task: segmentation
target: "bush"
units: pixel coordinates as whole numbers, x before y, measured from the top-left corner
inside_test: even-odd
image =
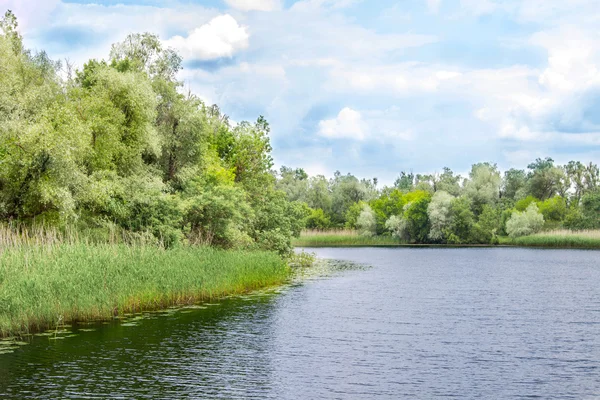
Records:
[[[393,237],[403,240],[407,241],[409,238],[408,233],[406,228],[407,226],[406,221],[400,216],[393,215],[386,221],[385,226],[392,234]]]
[[[539,232],[542,228],[544,224],[544,217],[539,211],[537,206],[535,203],[531,203],[524,212],[515,211],[509,220],[508,220],[506,229],[509,236],[515,238],[513,237],[527,236]]]
[[[567,207],[566,202],[564,198],[560,196],[556,196],[543,201],[538,203],[539,211],[543,214],[545,221],[562,221],[565,217],[567,213]]]
[[[515,203],[515,208],[516,210],[521,212],[525,211],[530,204],[539,202],[540,201],[536,198],[530,195],[520,200]]]
[[[322,209],[318,208],[319,209],[311,209],[310,214],[306,219],[306,227],[310,229],[325,229],[331,227],[331,222],[330,218],[326,215]]]

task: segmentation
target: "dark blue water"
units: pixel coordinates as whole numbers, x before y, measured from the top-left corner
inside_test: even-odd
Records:
[[[41,336],[12,353],[0,355],[0,398],[161,398],[378,399],[455,397],[464,398],[600,398],[600,251],[501,249],[313,249],[321,257],[354,261],[370,268],[347,268],[285,288],[282,292],[226,300],[206,308],[152,314],[132,322],[93,326],[94,331],[83,332],[76,326],[68,330],[76,336],[57,341]]]

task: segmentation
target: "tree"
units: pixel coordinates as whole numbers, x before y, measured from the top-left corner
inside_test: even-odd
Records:
[[[484,204],[495,204],[499,198],[501,179],[500,174],[495,164],[485,163],[473,164],[470,174],[470,180],[466,183],[465,194],[472,202],[473,210],[478,216],[481,212]]]
[[[395,188],[403,192],[408,192],[412,190],[414,185],[415,177],[413,173],[412,172],[408,173],[404,171],[402,171],[399,177],[395,180],[394,185]]]
[[[554,160],[550,157],[543,159],[538,158],[535,162],[528,165],[529,172],[528,177],[528,192],[535,197],[541,200],[545,200],[559,193],[563,198],[570,185],[567,174],[562,168],[554,166]]]
[[[431,200],[431,196],[428,192],[420,191],[416,191],[408,194],[406,198],[407,202],[404,208],[403,218],[406,222],[406,234],[410,241],[417,243],[426,243],[430,228],[430,223],[427,212],[428,207]]]
[[[358,229],[361,236],[371,237],[375,235],[377,226],[374,211],[365,203],[361,212],[357,220],[356,225]]]
[[[160,78],[171,81],[175,80],[175,76],[182,66],[182,60],[181,56],[171,49],[163,49],[160,39],[157,35],[148,33],[136,33],[128,35],[126,39],[122,42],[113,44],[110,53],[110,58],[113,66],[120,71],[130,71],[145,72],[152,78]]]
[[[452,200],[449,211],[451,218],[445,234],[449,243],[459,244],[462,243],[469,243],[471,238],[472,229],[475,222],[475,217],[471,209],[472,205],[469,199],[465,197],[460,197]]]
[[[335,171],[334,178],[330,181],[330,185],[332,194],[332,222],[338,225],[343,225],[345,222],[345,214],[351,205],[360,201],[366,201],[370,200],[368,197],[369,192],[363,183],[359,181],[356,177],[350,174],[342,175],[339,171]]]
[[[461,175],[454,175],[453,171],[449,167],[444,167],[443,172],[438,178],[434,186],[434,190],[437,192],[440,191],[444,191],[448,193],[453,196],[458,196],[461,191],[460,183],[461,179]]]
[[[322,174],[314,177],[310,177],[308,180],[308,187],[306,197],[306,201],[311,208],[322,209],[326,215],[331,215],[332,211],[332,197],[328,181]]]
[[[288,167],[282,166],[277,177],[276,187],[286,193],[287,197],[290,201],[307,201],[309,185],[308,176],[302,168],[293,169]]]
[[[427,213],[431,224],[431,228],[428,237],[435,242],[445,242],[447,230],[451,219],[451,205],[455,197],[444,191],[438,191],[433,196],[431,201],[428,206]]]
[[[504,178],[502,184],[502,197],[504,197],[515,200],[519,200],[525,193],[527,182],[527,177],[525,172],[526,171],[512,168],[504,173]]]

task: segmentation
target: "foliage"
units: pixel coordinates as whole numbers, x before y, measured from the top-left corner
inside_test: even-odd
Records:
[[[331,222],[330,218],[326,215],[322,209],[311,209],[310,214],[306,219],[306,223],[305,224],[306,228],[311,229],[325,229],[331,227]]]
[[[539,211],[537,206],[535,203],[531,203],[524,212],[516,211],[512,214],[511,218],[508,220],[506,229],[509,236],[513,238],[517,237],[530,235],[539,232],[542,228],[544,224],[544,217]]]
[[[472,204],[473,210],[477,215],[481,213],[484,204],[493,204],[498,201],[501,183],[501,177],[496,165],[497,164],[484,163],[480,163],[472,166],[470,174],[470,181],[468,181],[465,187],[465,195],[471,200]]]
[[[469,243],[471,238],[472,229],[475,222],[475,216],[471,209],[471,201],[465,197],[460,197],[452,200],[451,202],[449,211],[451,216],[449,225],[446,230],[446,234],[448,243],[458,244]]]
[[[375,215],[373,211],[369,205],[365,204],[357,220],[356,225],[359,231],[362,236],[371,237],[375,235],[377,226]]]
[[[430,229],[430,223],[427,211],[431,198],[430,193],[423,191],[414,191],[405,196],[407,203],[404,208],[403,218],[406,222],[405,230],[409,241],[417,243],[422,243],[426,242]]]
[[[554,221],[559,222],[564,220],[566,216],[567,212],[567,206],[566,202],[564,198],[560,196],[555,196],[542,202],[539,202],[538,205],[539,210],[544,217],[545,221]]]
[[[429,237],[433,242],[444,242],[446,238],[446,232],[450,223],[451,217],[451,205],[455,197],[444,191],[439,191],[434,194],[428,207],[427,211],[431,226]]]
[[[24,49],[14,16],[9,11],[0,22],[0,201],[0,220],[29,224],[40,223],[56,226],[74,225],[99,230],[114,226],[137,234],[150,233],[166,247],[175,247],[185,243],[244,248],[255,247],[286,253],[291,251],[291,237],[299,234],[310,211],[296,200],[319,203],[322,210],[331,210],[332,202],[321,197],[329,195],[328,188],[322,191],[321,181],[308,182],[308,176],[301,170],[280,170],[287,179],[277,184],[271,171],[273,165],[268,122],[261,116],[253,123],[243,121],[233,127],[216,106],[207,106],[195,95],[181,93],[182,83],[175,78],[182,67],[182,58],[171,49],[164,49],[158,36],[146,33],[129,35],[124,41],[113,45],[108,60],[90,60],[71,77],[61,78],[58,63],[53,63],[44,52],[34,54]],[[368,192],[364,183],[353,195],[351,182],[339,191],[343,209]],[[313,195],[305,195],[305,187],[315,187]]]

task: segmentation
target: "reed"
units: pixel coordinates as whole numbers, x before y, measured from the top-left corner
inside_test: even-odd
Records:
[[[109,319],[122,314],[163,308],[174,305],[182,305],[248,291],[282,283],[289,277],[289,266],[275,253],[226,250],[203,247],[185,247],[166,249],[154,245],[136,244],[91,244],[80,241],[74,236],[63,235],[49,230],[39,230],[35,236],[31,231],[16,232],[0,228],[0,336],[15,335],[52,328],[61,322]]]
[[[559,230],[553,230],[540,233],[533,235],[515,238],[506,244],[511,244],[519,246],[543,247],[554,248],[570,248],[593,249],[600,249],[600,230],[587,230],[581,231]]]
[[[371,246],[387,246],[400,244],[400,241],[389,236],[377,236],[371,237],[361,236],[356,230],[342,229],[337,230],[306,230],[301,233],[300,237],[294,240],[293,245],[297,247],[316,247]]]

